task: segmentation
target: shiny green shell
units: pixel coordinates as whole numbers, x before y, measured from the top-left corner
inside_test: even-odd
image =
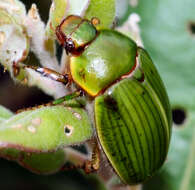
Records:
[[[70,68],[72,77],[75,83],[76,83],[89,94],[92,96],[97,96],[100,92],[106,88],[111,84],[122,76],[130,72],[134,68],[136,55],[137,46],[132,40],[118,32],[110,30],[101,30],[94,41],[88,46],[80,56],[72,56],[70,59]]]
[[[144,181],[153,175],[161,167],[165,160],[167,155],[171,133],[171,115],[169,101],[163,84],[157,71],[147,53],[143,49],[139,48],[138,53],[139,66],[143,71],[146,79],[142,82],[138,81],[134,76],[124,79],[108,88],[104,94],[95,98],[95,117],[97,134],[101,145],[111,164],[124,183],[129,184],[136,184]]]

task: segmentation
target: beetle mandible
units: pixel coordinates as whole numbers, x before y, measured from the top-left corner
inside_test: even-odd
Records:
[[[66,52],[69,56],[69,62],[66,69],[68,72],[63,75],[46,68],[32,68],[47,77],[65,84],[74,83],[77,89],[75,92],[55,101],[54,104],[62,103],[65,100],[75,98],[84,94],[92,99],[94,108],[94,116],[97,138],[104,152],[115,171],[120,177],[125,184],[136,184],[144,181],[154,174],[162,165],[165,161],[169,145],[171,133],[171,114],[169,100],[163,83],[152,61],[146,51],[142,48],[137,46],[135,42],[126,36],[116,31],[109,29],[96,30],[94,19],[90,21],[77,16],[71,15],[64,19],[56,29],[56,34],[58,42],[65,48]]]

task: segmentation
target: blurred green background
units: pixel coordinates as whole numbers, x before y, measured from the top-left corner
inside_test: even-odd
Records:
[[[137,5],[129,6],[120,22],[124,22],[127,18],[129,14],[135,12],[139,14],[141,18],[140,26],[142,39],[145,47],[151,56],[159,71],[162,77],[168,92],[172,106],[174,123],[173,132],[170,149],[167,159],[162,169],[152,179],[145,183],[143,189],[146,190],[193,190],[195,186],[195,94],[195,0],[139,0]],[[0,189],[68,189],[66,190],[99,189],[97,181],[93,177],[84,175],[79,171],[73,171],[63,172],[50,176],[41,176],[33,174],[12,162],[0,158]],[[23,108],[47,102],[53,98],[45,94],[36,88],[30,88],[19,85],[15,85],[9,77],[9,73],[4,73],[2,67],[0,67],[0,104],[5,106],[13,111]],[[51,1],[47,0],[23,0],[28,11],[33,1],[38,6],[42,19],[46,22],[48,18],[49,9]],[[131,3],[136,1],[130,0]]]

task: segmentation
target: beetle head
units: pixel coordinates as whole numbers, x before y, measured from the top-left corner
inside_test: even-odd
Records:
[[[89,21],[78,16],[71,15],[64,19],[61,23],[56,29],[56,35],[59,42],[66,50],[67,54],[72,53],[70,54],[76,55],[80,54],[84,49],[86,45],[87,45],[96,37],[97,33],[97,31],[93,24]]]

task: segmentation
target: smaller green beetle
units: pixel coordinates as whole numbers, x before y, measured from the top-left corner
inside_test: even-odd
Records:
[[[65,100],[75,98],[81,95],[85,94],[86,99],[93,102],[93,106],[96,132],[99,143],[112,166],[121,179],[126,184],[135,184],[143,182],[155,173],[162,165],[166,158],[171,136],[171,124],[172,126],[170,106],[167,94],[162,81],[152,61],[147,53],[144,49],[137,47],[136,43],[126,36],[116,31],[107,29],[97,30],[94,24],[97,19],[90,21],[77,16],[71,15],[63,20],[60,25],[56,28],[56,35],[59,42],[65,49],[69,57],[69,62],[66,69],[66,74],[62,75],[49,69],[39,68],[33,68],[38,72],[54,80],[62,82],[65,84],[74,84],[77,90],[64,98],[54,101],[54,105],[60,103]]]

